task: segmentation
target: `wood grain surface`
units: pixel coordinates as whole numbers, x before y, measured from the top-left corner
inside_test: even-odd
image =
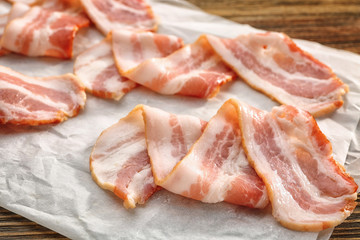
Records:
[[[284,32],[294,38],[304,39],[318,42],[328,46],[346,50],[356,53],[360,53],[360,0],[324,0],[320,1],[316,0],[274,0],[264,1],[256,0],[188,0],[192,3],[209,13],[221,16],[231,20],[265,30]],[[67,238],[20,216],[5,209],[0,207],[0,239],[67,239]],[[343,223],[336,227],[331,237],[332,240],[349,239],[360,239],[360,205],[358,199],[358,205],[353,214]]]
[[[328,46],[353,52],[360,53],[360,0],[258,0],[187,0],[205,11],[212,14],[221,16],[239,23],[248,24],[256,28],[272,31],[284,32],[293,38],[305,39],[321,43]]]

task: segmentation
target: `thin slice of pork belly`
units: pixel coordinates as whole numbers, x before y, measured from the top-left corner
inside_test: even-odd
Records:
[[[137,204],[144,204],[146,201],[158,188],[154,182],[150,162],[147,151],[145,136],[145,131],[142,113],[143,113],[142,107],[138,106],[131,111],[127,116],[101,133],[94,146],[90,158],[90,171],[95,182],[101,187],[115,193],[119,198],[124,199],[124,208],[135,208]]]
[[[132,67],[149,58],[158,57],[164,57],[175,51],[183,46],[183,42],[180,38],[170,35],[156,34],[148,32],[114,31],[113,33],[109,33],[107,37],[101,42],[80,54],[76,59],[74,66],[74,72],[85,84],[87,91],[99,97],[117,100],[121,99],[125,94],[137,86],[136,82],[132,81],[125,77],[118,71],[120,68],[116,66],[115,61],[121,65],[131,62]]]
[[[87,91],[96,96],[103,98],[107,98],[117,100],[121,99],[125,94],[137,86],[136,83],[120,75],[116,67],[112,52],[111,33],[109,36],[99,43],[88,49],[79,55],[76,59],[74,65],[74,73],[84,84]]]
[[[224,201],[235,204],[255,208],[264,208],[269,203],[265,185],[248,162],[241,144],[241,132],[239,126],[237,108],[228,102],[223,105],[215,116],[210,120],[200,138],[196,136],[197,142],[189,149],[179,147],[188,145],[184,139],[188,138],[189,133],[197,132],[172,115],[165,117],[163,113],[150,116],[146,115],[146,131],[149,153],[155,177],[155,182],[159,185],[168,190],[183,196],[210,203],[214,203]],[[164,167],[163,158],[169,159],[173,158],[178,156],[182,158],[170,172],[166,170],[166,175],[162,174]],[[179,144],[182,140],[185,144]],[[190,139],[189,143],[195,139]],[[199,136],[201,132],[198,131]],[[179,152],[183,154],[176,154]]]
[[[158,93],[168,95],[181,95],[192,96],[202,98],[207,98],[215,96],[219,90],[221,85],[235,78],[235,73],[223,63],[222,59],[216,54],[210,46],[204,35],[199,37],[197,41],[178,50],[164,58],[155,58],[149,59],[124,74],[128,78]]]
[[[303,231],[318,231],[338,225],[351,214],[356,206],[356,194],[357,186],[353,179],[346,173],[344,168],[333,159],[331,143],[327,140],[326,136],[322,133],[313,117],[307,112],[291,106],[274,107],[271,113],[266,112],[244,104],[240,104],[240,122],[243,138],[243,145],[249,161],[266,185],[271,203],[274,217],[284,226],[291,229]]]
[[[183,40],[177,36],[153,33],[152,32],[140,31],[113,30],[112,33],[112,42],[114,57],[119,71],[123,74],[134,68],[144,61],[151,58],[158,58],[165,57],[184,46]]]
[[[168,190],[187,197],[207,202],[214,202],[227,201],[231,203],[258,208],[267,206],[268,200],[264,184],[247,162],[242,149],[238,122],[234,118],[239,116],[235,113],[224,113],[226,106],[211,122],[211,126],[204,132],[206,122],[192,116],[172,114],[159,109],[138,105],[129,115],[103,132],[98,139],[90,157],[90,167],[93,178],[102,188],[112,191],[118,196],[124,200],[125,207],[135,207],[137,203],[144,203],[149,196],[157,190],[156,185],[164,187]],[[190,172],[197,172],[199,178],[203,176],[209,176],[201,184],[215,184],[203,197],[203,190],[197,181],[193,182],[194,177]],[[207,148],[209,155],[199,156],[204,152],[201,148],[208,138],[214,139],[223,138],[216,146],[212,145]],[[213,128],[220,126],[225,127],[219,131]],[[178,191],[179,186],[187,190]],[[216,149],[213,155],[208,151]],[[199,164],[206,167],[199,169]],[[148,173],[151,168],[152,174]],[[184,181],[188,185],[183,185]]]
[[[81,0],[82,5],[90,18],[95,24],[98,29],[106,36],[110,31],[118,29],[129,30],[135,30],[156,31],[157,25],[153,12],[151,8],[144,0]]]
[[[14,19],[7,24],[1,40],[1,46],[13,52],[20,53],[29,56],[47,56],[61,58],[72,58],[73,42],[76,33],[80,28],[88,26],[90,22],[87,17],[80,13],[79,14],[69,13],[65,11],[55,11],[38,6],[33,7],[22,16]]]
[[[343,102],[342,97],[349,89],[333,72],[330,68],[316,59],[308,53],[299,48],[287,35],[280,33],[268,32],[266,33],[253,33],[245,35],[241,35],[234,39],[223,39],[208,35],[207,38],[210,44],[217,53],[230,67],[252,87],[264,93],[273,99],[281,103],[295,106],[310,112],[314,116],[320,116],[331,112],[342,106]]]
[[[70,117],[76,116],[85,104],[86,97],[84,88],[81,82],[73,74],[67,74],[58,76],[39,78],[29,77],[2,66],[0,66],[0,123],[4,124],[8,123],[13,124],[34,125],[54,123],[58,123],[63,121]]]

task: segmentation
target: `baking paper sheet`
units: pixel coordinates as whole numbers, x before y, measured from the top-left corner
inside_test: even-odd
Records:
[[[278,104],[249,87],[238,79],[223,86],[216,97],[208,100],[177,96],[163,96],[152,92],[142,87],[133,90],[118,102],[96,98],[88,94],[85,109],[76,117],[54,126],[28,127],[0,126],[0,206],[24,216],[72,239],[290,239],[294,240],[307,239],[328,239],[332,230],[317,233],[299,232],[288,230],[276,222],[271,215],[271,206],[262,211],[224,203],[206,204],[179,196],[163,190],[155,193],[145,205],[132,210],[125,210],[122,205],[122,201],[112,193],[97,186],[90,176],[88,159],[93,145],[101,132],[124,116],[138,104],[145,104],[178,114],[190,114],[208,121],[228,98],[236,98],[264,110],[269,110]],[[320,127],[332,143],[335,159],[342,163],[347,159],[345,166],[359,184],[360,168],[360,145],[359,132],[360,104],[360,56],[355,54],[326,47],[316,43],[297,40],[300,46],[331,67],[342,80],[349,85],[350,91],[345,97],[345,105],[332,115],[317,119]],[[187,43],[193,42],[201,33],[208,33],[223,37],[233,37],[240,34],[259,30],[204,13],[195,7],[183,1],[154,0],[149,1],[160,21],[159,32],[178,35]],[[72,72],[73,62],[46,58],[29,58],[16,55],[0,57],[0,64],[10,67],[17,71],[33,76],[46,76]],[[88,44],[100,40],[100,35],[93,30],[81,34],[94,36]]]

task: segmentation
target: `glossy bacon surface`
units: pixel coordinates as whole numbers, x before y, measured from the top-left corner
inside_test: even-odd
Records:
[[[97,183],[98,169],[106,169],[100,175],[105,176],[113,176],[115,172],[125,172],[122,164],[116,164],[124,161],[128,163],[128,157],[146,153],[146,166],[152,170],[153,190],[156,185],[183,196],[210,203],[222,201],[257,208],[264,208],[270,200],[274,217],[283,225],[288,228],[301,231],[318,231],[336,226],[349,216],[356,206],[356,194],[357,186],[353,179],[347,174],[343,166],[336,162],[333,157],[330,143],[320,130],[314,118],[306,111],[287,105],[276,107],[270,112],[263,111],[231,99],[224,103],[215,116],[207,123],[197,118],[184,115],[176,115],[143,105],[139,105],[125,118],[104,132],[110,132],[112,137],[100,136],[89,161],[98,163],[98,167],[92,167],[92,173]],[[112,151],[98,151],[98,144],[104,146]],[[123,122],[135,117],[137,119],[125,124]],[[105,162],[110,159],[112,168]],[[144,185],[139,184],[137,189],[143,189]],[[93,153],[103,153],[100,158]],[[113,128],[121,128],[116,134]],[[122,139],[119,145],[117,138]],[[135,123],[136,127],[130,125]],[[122,197],[126,202],[126,197]]]
[[[327,140],[326,136],[322,133],[313,117],[307,112],[291,106],[274,107],[270,113],[249,106],[241,103],[240,108],[241,128],[243,135],[243,144],[249,160],[256,171],[266,184],[273,211],[274,217],[283,225],[291,229],[303,231],[318,231],[338,225],[349,216],[356,206],[356,194],[357,186],[353,179],[346,173],[344,168],[333,159],[331,143]]]
[[[118,100],[125,94],[137,86],[137,83],[125,77],[121,73],[124,68],[128,69],[136,66],[143,61],[149,58],[158,57],[164,57],[175,51],[183,46],[183,42],[180,38],[170,35],[156,34],[148,32],[114,31],[107,36],[102,42],[92,47],[78,56],[74,65],[74,72],[84,83],[87,90],[98,97],[107,98]]]
[[[165,57],[184,46],[183,41],[181,38],[171,35],[159,34],[150,32],[140,31],[136,31],[116,30],[112,32],[112,44],[115,61],[120,73],[124,74],[130,70],[136,67],[141,63],[146,60],[153,58],[158,58]]]
[[[73,42],[76,32],[81,28],[89,25],[89,21],[84,15],[80,14],[69,13],[65,11],[55,11],[44,7],[36,6],[33,7],[22,16],[17,17],[8,23],[5,29],[1,42],[2,46],[10,51],[23,54],[29,56],[48,56],[60,58],[71,58],[72,56]]]
[[[157,26],[155,18],[151,8],[144,0],[81,0],[81,2],[91,20],[92,20],[100,31],[106,36],[110,31],[119,29],[120,30],[141,30],[152,31],[156,30]]]
[[[100,186],[110,190],[123,199],[125,207],[135,207],[135,203],[143,203],[156,188],[156,184],[172,192],[191,198],[206,202],[215,202],[226,201],[236,204],[259,208],[265,207],[268,202],[265,186],[248,163],[241,147],[240,129],[237,121],[234,121],[237,116],[236,111],[227,114],[225,107],[206,126],[206,122],[192,116],[171,114],[155,108],[139,105],[127,116],[101,134],[94,147],[90,159],[90,166],[93,177]],[[134,168],[152,170],[152,175],[142,173]],[[137,186],[130,190],[122,188],[122,186]],[[141,185],[140,179],[144,179]],[[118,189],[122,189],[120,195]],[[148,185],[152,180],[153,184]],[[140,160],[144,156],[144,161]],[[133,172],[138,174],[129,174]]]
[[[107,98],[118,100],[125,94],[137,86],[136,83],[120,75],[114,61],[111,40],[111,34],[106,39],[80,54],[76,59],[74,66],[74,73],[84,84],[87,91],[98,97]]]
[[[135,68],[125,73],[126,77],[156,92],[167,95],[177,94],[202,98],[207,98],[215,96],[219,90],[220,86],[227,82],[232,80],[236,76],[234,72],[223,63],[221,58],[216,54],[210,46],[205,36],[200,36],[197,41],[184,47],[164,58],[157,58],[149,59],[143,62]]]
[[[77,78],[71,74],[42,78],[35,78],[26,76],[16,72],[8,68],[0,66],[0,123],[4,124],[6,123],[28,125],[36,125],[54,123],[58,123],[63,121],[70,117],[76,116],[84,106],[86,98],[83,86]]]
[[[330,68],[316,59],[308,53],[299,48],[289,37],[284,34],[272,32],[266,33],[254,33],[246,35],[241,35],[234,39],[223,39],[212,36],[207,36],[208,41],[213,48],[230,67],[251,86],[283,104],[293,105],[310,112],[312,115],[317,116],[323,115],[333,111],[342,106],[343,102],[342,97],[349,89],[333,72]]]

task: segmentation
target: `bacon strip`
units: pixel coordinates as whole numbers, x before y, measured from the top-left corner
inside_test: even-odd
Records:
[[[344,168],[333,159],[331,144],[320,130],[314,118],[307,112],[291,106],[274,107],[270,113],[257,109],[241,103],[240,108],[240,123],[243,136],[243,143],[248,159],[266,185],[272,206],[274,217],[284,226],[291,229],[303,231],[318,231],[338,225],[351,214],[356,206],[356,194],[357,186],[353,179],[346,173]]]
[[[116,67],[112,52],[111,35],[109,35],[106,39],[80,54],[76,59],[74,66],[74,73],[84,84],[87,91],[98,97],[107,98],[118,100],[122,98],[122,96],[137,86],[136,83],[120,75]]]
[[[178,194],[205,202],[216,202],[223,201],[256,208],[264,208],[270,199],[274,217],[287,228],[303,231],[318,231],[338,225],[356,208],[357,186],[353,179],[346,173],[344,168],[333,159],[331,145],[319,128],[315,120],[308,112],[292,106],[275,107],[271,112],[266,112],[231,99],[224,103],[217,113],[207,124],[196,117],[172,114],[147,106],[139,105],[126,117],[108,129],[99,137],[90,157],[91,172],[96,182],[103,188],[113,190],[136,185],[136,194],[142,204],[156,189],[156,185]],[[137,200],[130,200],[134,194],[125,190],[116,194],[125,200],[126,207],[135,207]],[[146,169],[147,174],[136,175],[139,168]],[[152,191],[143,192],[146,185],[150,183]],[[149,169],[153,169],[150,177]]]
[[[0,15],[0,38],[2,37],[5,27],[8,21],[8,14],[2,14],[4,15]],[[0,46],[0,56],[1,56],[5,55],[9,53],[9,51],[5,49]]]
[[[6,0],[9,2],[13,4],[20,3],[28,5],[32,5],[37,3],[41,1],[42,0]]]
[[[72,74],[42,78],[35,78],[26,76],[0,65],[0,123],[4,124],[8,123],[13,124],[36,125],[62,122],[69,117],[75,117],[84,106],[86,98],[84,88],[78,79]]]
[[[146,147],[144,123],[142,116],[142,112],[137,106],[128,116],[122,119],[116,124],[105,130],[98,139],[92,151],[90,159],[90,170],[93,177],[97,184],[103,188],[112,191],[120,198],[124,200],[124,206],[127,208],[133,208],[138,204],[144,204],[147,199],[158,189],[154,182]]]
[[[194,43],[186,46],[173,53],[167,57],[163,58],[155,58],[144,61],[136,67],[124,73],[126,77],[156,92],[163,94],[170,95],[174,94],[192,96],[203,98],[214,97],[217,93],[221,85],[231,80],[235,77],[235,73],[223,63],[220,57],[216,55],[210,46],[204,34]]]
[[[15,52],[30,56],[48,56],[60,58],[72,58],[73,39],[79,28],[89,26],[89,20],[81,14],[76,14],[58,11],[55,11],[37,6],[30,9],[24,16],[15,19],[9,22],[6,28],[3,36],[1,40],[1,45],[7,49]]]
[[[268,203],[268,199],[266,189],[263,182],[257,175],[253,168],[249,165],[241,145],[241,133],[238,121],[237,109],[230,104],[226,103],[220,108],[218,112],[209,122],[200,137],[197,136],[202,132],[195,130],[179,117],[172,115],[164,116],[164,114],[145,114],[147,144],[155,178],[155,183],[172,192],[179,194],[183,196],[210,203],[214,203],[224,201],[235,204],[255,208],[264,208]],[[180,160],[172,167],[171,172],[165,171],[164,163],[164,159],[169,159],[174,158]],[[185,141],[190,132],[198,139],[192,139],[192,141]]]
[[[183,46],[183,41],[177,37],[169,35],[157,34],[145,32],[115,31],[108,35],[106,39],[79,55],[76,60],[74,66],[74,72],[85,84],[87,91],[99,97],[119,100],[125,94],[137,86],[135,82],[124,77],[119,73],[115,64],[114,57],[119,62],[121,66],[133,66],[148,58],[157,57],[164,57]]]
[[[112,42],[114,57],[118,68],[120,73],[124,74],[137,66],[144,61],[148,59],[165,57],[177,50],[183,47],[183,41],[181,38],[171,35],[160,34],[156,34],[151,32],[138,32],[130,31],[118,30],[112,32]]]
[[[151,8],[145,1],[141,0],[80,0],[84,8],[90,18],[95,24],[100,31],[106,36],[110,31],[118,29],[127,30],[137,30],[156,31],[157,26],[153,12]]]
[[[222,39],[212,36],[207,36],[208,41],[213,48],[229,66],[233,68],[249,85],[281,103],[296,106],[308,111],[315,116],[323,115],[332,112],[343,105],[342,96],[348,91],[348,87],[334,74],[330,68],[299,48],[289,37],[284,34],[272,32],[241,35],[234,39]]]
[[[206,202],[215,202],[226,201],[237,204],[258,208],[264,208],[268,202],[266,190],[264,184],[249,165],[241,147],[241,134],[237,119],[237,111],[229,112],[227,108],[232,106],[224,106],[205,128],[206,122],[191,116],[171,114],[151,107],[139,105],[124,118],[101,134],[94,147],[90,159],[90,167],[93,178],[100,186],[111,191],[124,200],[125,207],[135,207],[135,203],[143,203],[156,189],[156,184],[168,190],[188,197]],[[149,173],[151,168],[153,176]]]

